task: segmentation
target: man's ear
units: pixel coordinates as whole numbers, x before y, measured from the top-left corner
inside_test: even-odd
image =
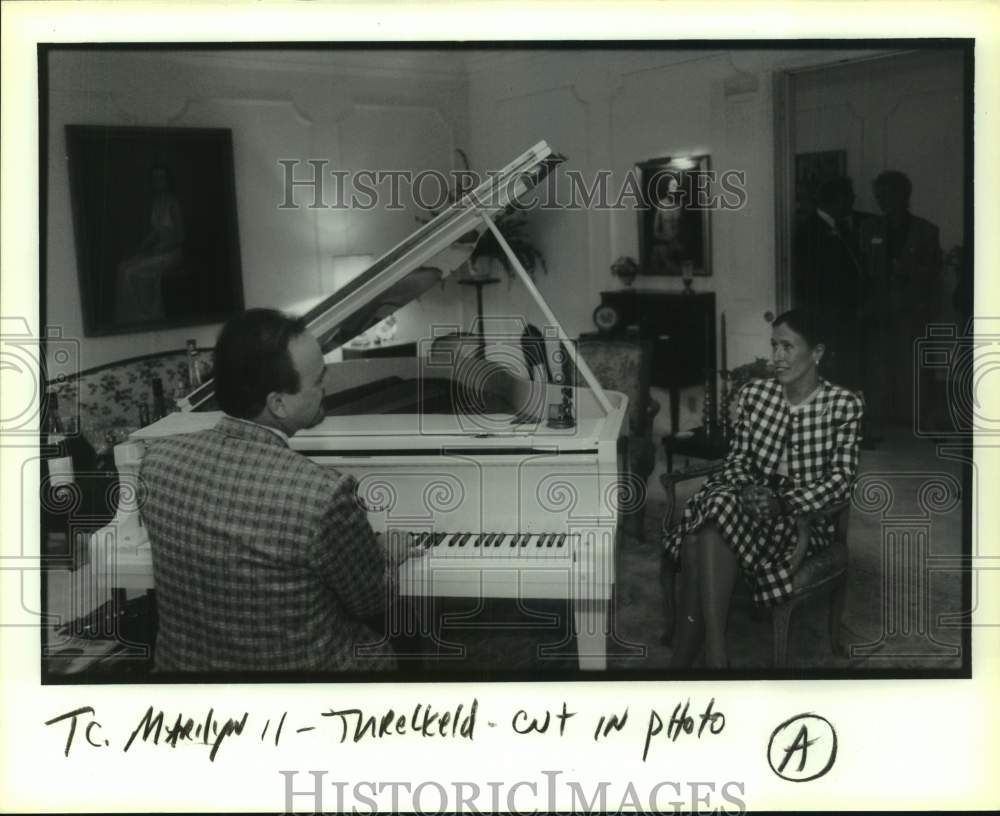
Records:
[[[265,405],[268,411],[274,416],[280,418],[284,418],[287,414],[287,412],[282,393],[272,391],[268,393],[265,401]]]
[[[812,349],[812,353],[817,364],[819,364],[825,354],[826,349],[825,344],[819,343]]]

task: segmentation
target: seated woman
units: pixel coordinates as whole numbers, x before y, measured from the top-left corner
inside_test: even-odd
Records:
[[[823,518],[810,524],[807,550],[797,551],[799,524],[803,517],[847,501],[856,472],[863,405],[860,395],[820,379],[817,368],[825,349],[815,316],[799,308],[781,314],[771,325],[775,379],[750,381],[739,393],[735,434],[725,463],[687,503],[681,523],[667,534],[664,542],[668,556],[681,561],[681,590],[678,626],[671,666],[688,667],[695,661],[704,643],[706,665],[717,669],[727,666],[725,639],[728,611],[735,578],[739,571],[750,586],[757,605],[774,605],[788,599],[793,577],[805,556],[831,545],[834,523]]]

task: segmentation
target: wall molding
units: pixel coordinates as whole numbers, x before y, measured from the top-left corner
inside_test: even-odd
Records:
[[[339,77],[369,80],[375,78],[412,81],[416,77],[426,80],[455,83],[456,71],[464,67],[464,59],[450,59],[454,53],[443,44],[440,52],[419,49],[368,47],[364,44],[338,43],[339,47],[326,50],[312,48],[299,50],[292,47],[271,51],[234,49],[225,49],[208,55],[195,52],[156,52],[155,57],[202,70],[207,67],[221,67],[235,70],[307,74],[325,77]],[[148,55],[140,54],[138,58],[145,59]],[[466,78],[463,69],[462,82]]]
[[[246,107],[289,107],[299,124],[304,127],[311,127],[315,122],[306,114],[293,99],[276,97],[210,96],[188,96],[183,99],[179,108],[165,120],[172,125],[183,119],[194,106],[202,104],[207,105],[217,104],[222,105],[232,105]]]

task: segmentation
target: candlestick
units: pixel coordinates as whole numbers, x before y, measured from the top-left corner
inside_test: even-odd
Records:
[[[705,362],[704,369],[709,370],[714,368],[714,361],[710,355],[710,345],[711,341],[710,334],[710,321],[706,315],[704,323],[705,335],[705,341],[704,345],[705,351]]]
[[[727,362],[727,341],[726,318],[725,312],[722,312],[721,317],[721,370],[724,372],[728,371]]]
[[[702,423],[706,437],[711,439],[715,434],[715,407],[712,400],[712,379],[714,375],[714,370],[710,369],[705,370],[706,379],[704,387],[704,393],[702,411]]]

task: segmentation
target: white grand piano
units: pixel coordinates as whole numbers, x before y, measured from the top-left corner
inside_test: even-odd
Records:
[[[407,560],[399,569],[400,592],[412,596],[532,598],[564,599],[572,602],[580,668],[604,670],[619,521],[620,475],[619,443],[628,404],[623,394],[603,391],[491,220],[553,169],[560,160],[542,141],[391,250],[363,274],[313,308],[304,318],[326,354],[341,346],[460,267],[484,233],[492,231],[539,308],[542,321],[571,357],[570,379],[550,384],[524,377],[489,354],[492,346],[516,347],[518,335],[477,337],[428,329],[415,358],[368,358],[328,364],[324,422],[291,438],[291,447],[321,464],[355,475],[370,523],[383,541],[400,535],[426,550],[424,557]],[[115,587],[139,592],[153,587],[151,550],[138,510],[139,470],[145,449],[161,437],[209,428],[218,421],[210,381],[183,400],[184,409],[132,434],[114,453],[122,482],[117,517],[92,537],[88,593],[100,602]]]

